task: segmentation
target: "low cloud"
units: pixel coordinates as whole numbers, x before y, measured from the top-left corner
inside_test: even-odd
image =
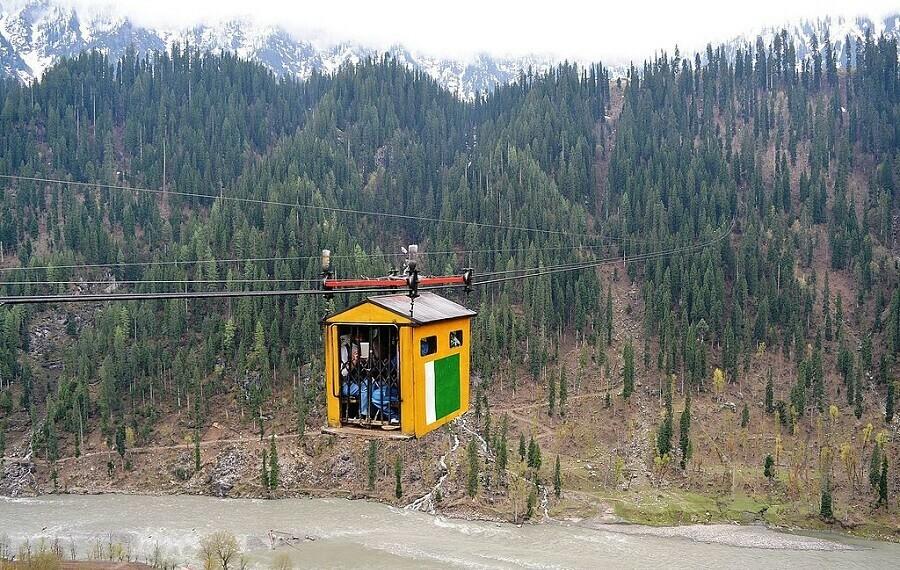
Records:
[[[493,2],[465,0],[450,3],[403,0],[379,2],[351,0],[307,3],[257,0],[59,0],[85,13],[100,11],[128,17],[136,23],[153,27],[179,28],[237,18],[251,19],[261,24],[278,25],[297,37],[325,45],[348,41],[383,49],[398,44],[428,53],[465,58],[481,52],[502,55],[550,54],[557,57],[584,60],[612,60],[643,59],[661,48],[670,50],[677,44],[685,54],[701,49],[709,42],[724,40],[767,26],[831,15],[854,16],[863,15],[876,19],[897,11],[896,1],[873,0],[861,2],[825,0],[758,0],[754,2],[731,3],[709,0],[674,2],[576,2],[560,0],[549,2]]]

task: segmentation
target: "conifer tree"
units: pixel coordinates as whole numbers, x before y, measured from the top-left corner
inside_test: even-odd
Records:
[[[895,381],[888,381],[887,386],[885,410],[885,419],[886,423],[892,423],[894,416]]]
[[[869,480],[870,486],[875,490],[877,487],[880,474],[881,458],[881,445],[877,443],[873,446],[873,450],[870,458],[869,475]]]
[[[279,485],[280,466],[279,463],[277,450],[274,433],[272,434],[270,439],[269,454],[269,488],[275,490]]]
[[[485,441],[489,446],[491,441],[492,435],[492,422],[491,417],[490,410],[487,404],[487,400],[485,395],[484,406],[485,413],[484,416],[484,422],[482,432],[482,436]]]
[[[501,475],[506,470],[508,462],[508,417],[505,413],[501,422],[500,437],[497,452],[497,467],[498,475]]]
[[[680,464],[683,471],[686,467],[686,463],[690,460],[692,453],[692,445],[690,439],[691,413],[690,407],[691,405],[691,396],[689,390],[685,400],[685,406],[680,419],[680,426],[679,443],[681,454]]]
[[[269,489],[270,479],[270,475],[268,467],[267,452],[264,447],[261,451],[261,482],[264,489],[267,490]]]
[[[878,485],[878,505],[887,507],[888,495],[888,488],[887,484],[888,478],[888,466],[886,454],[882,454],[882,460]]]
[[[623,396],[626,400],[630,397],[634,390],[634,378],[635,374],[634,353],[633,346],[630,338],[623,349]]]
[[[823,304],[824,326],[825,327],[824,336],[826,341],[831,341],[833,338],[833,326],[831,310],[831,305],[829,279],[829,273],[825,272],[825,277],[823,295]]]
[[[528,445],[528,457],[527,466],[535,470],[539,470],[542,462],[540,448],[532,435]]]
[[[554,476],[554,491],[557,498],[561,498],[562,484],[562,480],[560,460],[559,455],[557,455],[556,458]]]
[[[562,418],[566,413],[566,407],[568,395],[568,385],[567,376],[563,367],[560,368],[559,391],[559,399],[558,406],[559,414]]]
[[[613,315],[613,309],[611,291],[611,282],[607,288],[607,294],[605,315],[606,315],[605,321],[606,327],[606,343],[609,347],[612,343]]]
[[[520,458],[520,461],[525,461],[527,453],[526,443],[524,433],[520,433],[518,450]]]
[[[123,423],[117,426],[115,434],[115,445],[117,453],[120,455],[120,458],[124,458],[126,452],[126,448],[125,427]]]
[[[200,441],[199,430],[195,428],[193,437],[194,447],[194,451],[193,455],[194,461],[194,471],[196,472],[200,471],[201,465],[201,460]]]
[[[750,419],[749,413],[749,409],[746,403],[744,403],[741,416],[741,427],[744,428],[748,427]]]
[[[672,381],[667,377],[664,382],[664,415],[657,432],[657,453],[661,458],[670,453],[672,446],[671,441],[673,434]]]
[[[773,385],[772,372],[771,367],[768,372],[767,377],[765,391],[765,406],[766,412],[770,414],[774,412],[774,390]]]
[[[468,471],[466,489],[469,498],[473,498],[477,495],[479,474],[480,467],[476,440],[474,438],[469,441],[467,448],[467,455]]]
[[[556,403],[556,379],[554,375],[550,373],[547,374],[548,382],[548,416],[553,417],[555,413]]]
[[[842,295],[839,293],[836,298],[835,303],[835,340],[841,341],[843,337],[843,326],[844,322]]]
[[[822,487],[820,502],[820,516],[827,521],[833,520],[832,500],[832,496],[829,482],[827,476]]]
[[[771,454],[767,454],[765,459],[764,466],[764,475],[766,478],[771,480],[774,476],[774,460]]]

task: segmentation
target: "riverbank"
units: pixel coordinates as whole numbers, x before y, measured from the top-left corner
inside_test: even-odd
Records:
[[[0,534],[17,545],[28,538],[33,548],[60,540],[67,554],[72,547],[79,558],[91,558],[91,552],[106,552],[109,546],[131,561],[182,565],[196,559],[199,541],[213,532],[226,531],[236,535],[240,548],[254,567],[267,567],[276,559],[290,558],[297,567],[353,567],[364,563],[371,568],[416,568],[481,567],[493,568],[546,567],[594,568],[613,565],[626,568],[731,566],[738,564],[800,568],[843,567],[889,568],[900,558],[900,545],[882,542],[866,542],[836,534],[799,535],[778,532],[758,526],[694,525],[670,528],[608,524],[594,520],[562,521],[522,525],[453,519],[370,502],[339,499],[222,499],[192,496],[103,495],[90,496],[60,495],[31,498],[0,498]]]
[[[90,452],[50,464],[39,460],[26,464],[7,461],[4,472],[30,476],[30,484],[18,488],[16,494],[36,496],[57,493],[75,495],[150,495],[162,497],[205,496],[253,499],[317,498],[322,499],[344,498],[380,503],[397,508],[408,508],[464,521],[522,522],[527,490],[532,485],[512,470],[505,490],[494,483],[473,500],[466,495],[462,435],[472,436],[461,423],[449,431],[421,440],[399,443],[379,442],[378,471],[371,489],[366,482],[368,442],[357,438],[341,438],[308,432],[302,441],[290,434],[277,436],[281,468],[279,487],[271,491],[260,484],[260,452],[270,444],[255,437],[225,437],[201,442],[201,469],[195,471],[192,443],[129,449],[126,463],[111,450]],[[739,494],[706,495],[672,486],[658,487],[650,485],[606,488],[570,469],[560,499],[552,498],[552,488],[543,487],[529,525],[547,521],[592,521],[598,524],[633,524],[651,527],[726,524],[759,525],[778,530],[828,531],[869,539],[900,543],[900,529],[888,514],[855,514],[848,509],[829,525],[818,514],[818,506],[813,500],[788,500],[774,492],[767,496]],[[393,457],[403,457],[402,497],[396,498]]]

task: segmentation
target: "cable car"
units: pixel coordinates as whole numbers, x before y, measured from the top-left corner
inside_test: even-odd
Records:
[[[450,285],[471,283],[471,270],[462,276],[419,278],[414,260],[408,262],[403,276],[391,276],[381,280],[331,280],[327,250],[323,255],[324,287],[330,291],[345,288],[403,286],[409,285],[411,291],[370,296],[355,305],[327,316],[322,320],[323,328],[327,422],[326,433],[352,433],[361,428],[380,428],[399,438],[421,437],[466,412],[469,406],[471,347],[471,320],[477,312],[430,291],[418,292],[418,284]]]

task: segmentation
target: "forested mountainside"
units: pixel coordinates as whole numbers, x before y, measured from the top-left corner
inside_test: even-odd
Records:
[[[186,191],[377,211],[399,211],[421,216],[542,228],[540,233],[329,214],[301,208],[259,207],[176,196],[155,197],[116,191],[14,183],[6,188],[3,226],[5,251],[16,251],[19,263],[49,269],[5,272],[10,294],[48,289],[21,282],[116,279],[154,281],[133,286],[138,290],[178,290],[186,286],[171,281],[198,280],[187,289],[292,287],[319,277],[318,252],[325,246],[336,252],[338,275],[381,275],[396,263],[400,244],[418,241],[426,251],[452,252],[454,247],[483,253],[433,255],[424,266],[435,273],[469,263],[482,268],[535,265],[553,252],[554,259],[567,259],[560,233],[587,227],[585,204],[593,194],[591,167],[596,131],[608,93],[608,79],[600,66],[585,74],[573,67],[561,67],[551,75],[527,78],[475,106],[462,103],[426,77],[390,60],[365,62],[330,78],[314,76],[309,82],[277,81],[260,67],[231,58],[175,51],[146,60],[127,56],[113,66],[96,52],[59,65],[33,88],[4,83],[4,172],[50,175]],[[188,394],[231,389],[236,381],[257,412],[271,390],[272,370],[292,370],[320,354],[318,300],[290,299],[242,299],[220,313],[213,302],[122,305],[100,310],[93,326],[75,327],[77,343],[68,354],[52,415],[72,430],[97,413],[109,435],[116,424],[137,422],[139,432],[149,434],[160,403],[146,401],[151,384],[171,374],[174,392],[163,397],[167,406]],[[34,392],[29,369],[19,358],[33,309],[10,310],[14,333],[4,357],[6,383],[21,384],[18,400],[26,409],[45,396]],[[528,299],[542,326],[555,327],[574,318],[596,294],[573,301],[574,290],[596,290],[595,274],[561,276],[553,296],[568,311],[542,312],[549,298]],[[248,365],[263,374],[253,387],[241,382]],[[84,273],[65,266],[81,262],[112,265]],[[99,379],[103,386],[95,401],[86,395],[88,385]],[[230,382],[212,379],[217,368]]]
[[[881,495],[896,497],[893,398],[900,348],[900,282],[898,260],[900,93],[896,39],[853,38],[854,56],[839,72],[831,43],[801,61],[785,34],[768,44],[708,50],[692,59],[663,54],[612,83],[604,66],[561,65],[546,74],[530,74],[472,102],[462,102],[425,75],[384,56],[301,82],[277,78],[255,63],[178,48],[144,58],[129,53],[115,63],[94,52],[58,63],[35,85],[0,82],[0,174],[88,182],[87,186],[4,178],[0,234],[4,295],[98,290],[143,291],[302,288],[316,284],[321,248],[333,250],[339,276],[378,276],[397,266],[399,245],[418,242],[426,253],[423,270],[438,275],[471,266],[483,274],[619,257],[616,264],[481,287],[459,300],[480,311],[473,339],[477,383],[475,420],[485,446],[467,450],[476,495],[517,504],[507,468],[507,437],[519,433],[521,460],[540,473],[540,444],[561,455],[573,493],[588,493],[599,485],[580,463],[588,456],[608,465],[607,487],[628,481],[709,492],[740,471],[743,493],[758,493],[762,484],[787,501],[836,491],[843,504],[881,505]],[[314,296],[210,301],[152,301],[96,307],[46,306],[4,308],[0,360],[0,409],[7,448],[49,460],[44,479],[57,477],[55,462],[91,450],[159,445],[163,431],[177,443],[219,425],[224,408],[240,409],[241,426],[267,434],[287,427],[296,433],[323,420],[319,321],[326,308]],[[333,208],[418,215],[421,220],[342,212]],[[698,244],[708,246],[643,261],[640,256]],[[326,445],[302,452],[323,462],[334,460]],[[93,183],[161,189],[162,195],[115,189]],[[278,204],[239,203],[215,196],[249,198]],[[874,488],[858,481],[870,462]],[[684,410],[675,434],[674,398]],[[535,451],[523,452],[529,431]]]

